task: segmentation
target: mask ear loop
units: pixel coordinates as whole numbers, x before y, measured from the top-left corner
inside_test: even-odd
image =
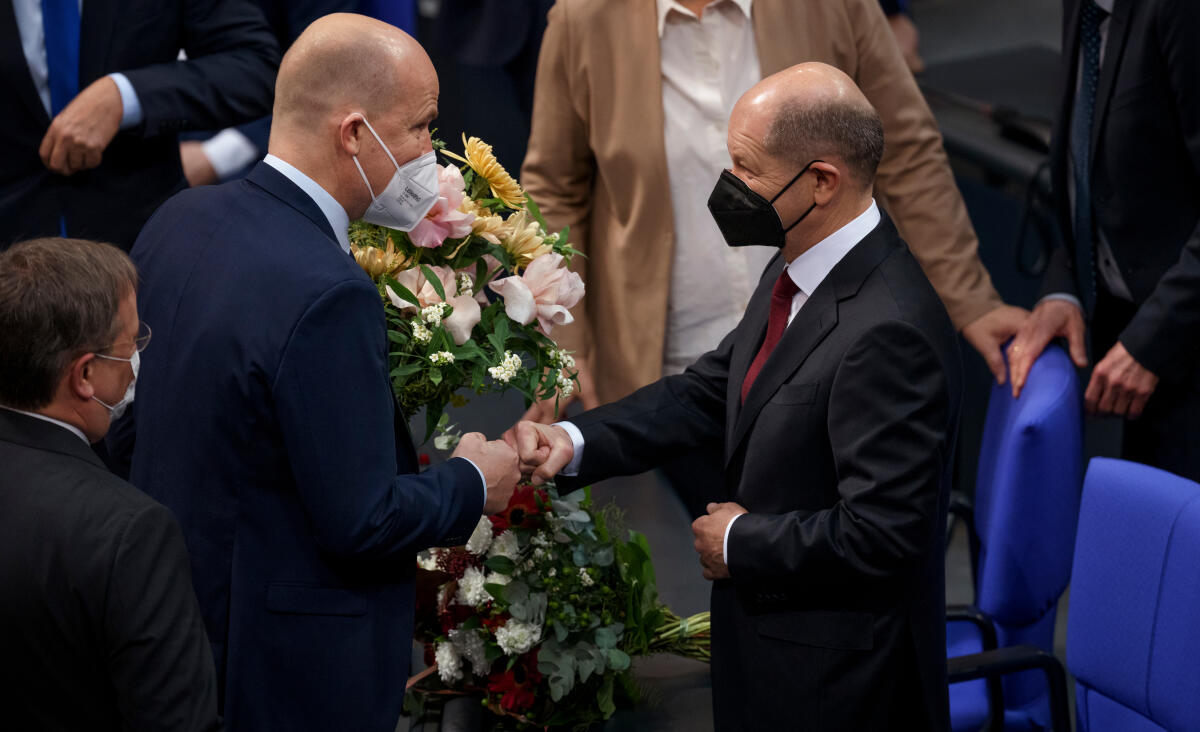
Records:
[[[358,114],[359,117],[393,164],[396,169],[400,171],[400,166],[398,165],[390,151],[365,117],[365,115]],[[367,186],[373,201],[377,198],[362,167],[357,158],[357,156],[353,156],[353,160],[360,174]]]
[[[804,166],[804,168],[786,185],[782,188],[770,202],[772,204],[810,169],[811,165],[817,162],[825,162],[819,159],[814,159]],[[817,204],[814,199],[814,203],[807,209],[805,213],[790,225],[784,229],[784,235],[789,232],[809,215],[815,208]],[[778,212],[776,214],[778,218]]]

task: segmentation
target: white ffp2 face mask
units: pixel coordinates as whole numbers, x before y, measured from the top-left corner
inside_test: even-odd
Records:
[[[435,153],[430,151],[400,166],[367,120],[363,117],[364,123],[397,169],[385,189],[376,196],[356,155],[353,159],[358,170],[372,197],[372,203],[361,219],[367,222],[407,232],[411,231],[435,204],[439,193],[438,170]]]
[[[129,384],[123,398],[114,405],[110,405],[93,395],[93,399],[109,410],[111,420],[117,420],[124,414],[128,406],[134,401],[136,384],[140,365],[140,352],[135,350],[132,357],[128,359],[100,354],[96,354],[97,358],[130,363],[134,377]]]

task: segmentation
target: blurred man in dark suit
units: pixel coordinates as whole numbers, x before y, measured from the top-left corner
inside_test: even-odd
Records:
[[[684,371],[556,426],[523,421],[508,435],[537,482],[561,471],[582,483],[642,472],[706,443],[723,444],[723,498],[694,523],[695,547],[712,589],[714,718],[718,730],[946,730],[948,726],[944,608],[944,528],[962,380],[955,332],[944,307],[917,262],[873,197],[875,173],[885,146],[880,118],[848,76],[830,66],[809,62],[760,81],[738,100],[729,122],[728,145],[734,168],[723,172],[707,204],[727,244],[782,247],[768,265],[741,322],[721,343]],[[714,267],[716,287],[726,273]]]
[[[429,126],[437,115],[438,81],[433,65],[415,40],[393,26],[361,16],[334,13],[311,24],[283,58],[276,90],[269,154],[244,180],[185,190],[164,204],[140,234],[132,255],[142,274],[141,311],[162,343],[144,362],[139,403],[109,438],[116,457],[132,456],[132,481],[177,513],[192,553],[195,583],[215,655],[225,720],[231,730],[392,732],[400,714],[411,653],[416,551],[465,542],[483,513],[504,508],[520,475],[512,448],[468,434],[448,462],[418,474],[417,455],[391,391],[384,311],[378,291],[350,254],[348,221],[362,217],[408,231],[424,217],[439,193]]]
[[[44,239],[19,244],[0,254],[0,491],[0,726],[14,730],[197,731],[218,729],[216,678],[200,612],[191,584],[188,556],[179,526],[169,511],[130,485],[108,473],[88,445],[104,437],[111,420],[132,401],[139,359],[150,334],[140,328],[136,310],[135,270],[125,254],[108,245],[76,240]]]
[[[1086,366],[1085,330],[1090,326],[1092,356],[1097,360],[1084,400],[1090,413],[1125,419],[1122,456],[1200,481],[1200,282],[1200,42],[1200,4],[1190,0],[1066,0],[1064,16],[1065,90],[1052,153],[1053,172],[1065,245],[1055,252],[1043,285],[1045,296],[1009,349],[1014,394],[1018,394],[1034,361],[1052,337],[1066,337],[1077,366]]]
[[[0,96],[10,103],[0,120],[0,248],[33,236],[66,235],[109,241],[128,251],[148,217],[163,201],[186,185],[179,157],[178,132],[190,129],[213,129],[262,117],[270,108],[279,49],[259,9],[249,0],[148,0],[138,3],[97,0],[17,0],[0,4]],[[188,60],[178,61],[181,48]]]

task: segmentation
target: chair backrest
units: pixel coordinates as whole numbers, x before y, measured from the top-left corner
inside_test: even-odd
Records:
[[[1200,731],[1200,484],[1144,465],[1099,458],[1092,461],[1085,482],[1074,561],[1068,629],[1068,665],[1077,680],[1078,729],[1083,732],[1135,732],[1166,729],[1175,732]]]
[[[1000,646],[1030,644],[1052,653],[1057,602],[1069,582],[1083,472],[1081,391],[1075,366],[1061,348],[1052,345],[1036,360],[1020,398],[1013,400],[1009,385],[992,387],[976,480],[975,527],[981,541],[976,572],[976,604],[995,621]],[[1045,681],[1036,671],[1005,679],[1006,706],[1012,710],[1036,701],[1044,706],[1047,692]]]

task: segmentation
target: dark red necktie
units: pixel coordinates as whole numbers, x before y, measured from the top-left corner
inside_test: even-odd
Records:
[[[787,326],[792,304],[794,297],[800,290],[790,276],[786,267],[775,284],[772,294],[767,329],[763,343],[748,370],[741,389],[741,399],[743,404],[753,383],[761,371],[770,355],[780,341]]]

